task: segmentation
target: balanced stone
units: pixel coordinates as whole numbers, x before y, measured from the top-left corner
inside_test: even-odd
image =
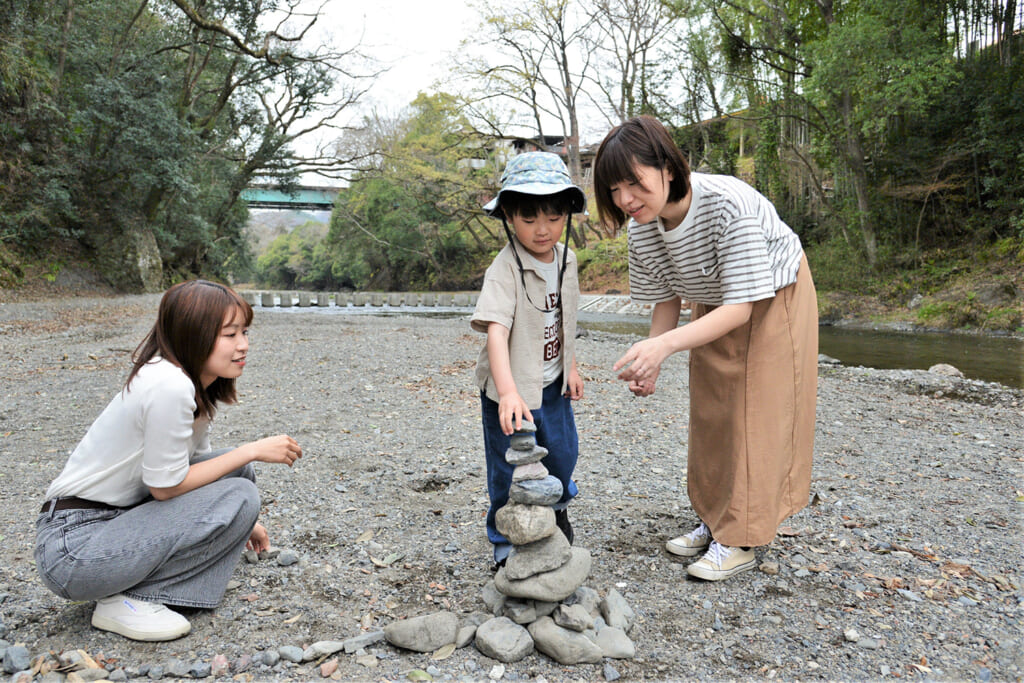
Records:
[[[557,530],[554,511],[549,507],[508,503],[497,511],[495,518],[495,523],[498,531],[513,545],[523,545],[538,541],[551,535]]]
[[[599,663],[602,659],[602,652],[599,646],[593,642],[583,634],[560,627],[549,617],[544,617],[531,624],[528,628],[529,633],[533,638],[536,649],[564,665],[572,665],[582,663]]]
[[[519,661],[534,651],[534,643],[527,629],[505,617],[497,617],[480,625],[477,629],[475,640],[476,647],[484,655],[505,663]]]
[[[553,619],[557,625],[570,630],[578,632],[582,632],[588,629],[592,629],[594,625],[594,619],[581,604],[571,605],[566,605],[562,604],[556,609],[552,615]]]
[[[536,440],[535,436],[536,428],[535,424],[529,421],[523,420],[520,428],[513,433],[510,437],[510,444],[511,448],[519,450],[531,450],[536,444]]]
[[[568,605],[581,604],[589,614],[596,617],[599,613],[599,607],[601,603],[601,598],[597,591],[590,587],[586,586],[581,586],[570,596],[564,602]]]
[[[534,601],[528,601],[524,602],[515,600],[510,600],[505,603],[503,614],[517,624],[523,625],[531,623],[536,620],[538,616],[534,605]]]
[[[510,448],[506,450],[505,456],[506,462],[512,465],[522,465],[540,461],[548,455],[548,450],[542,446],[534,445],[528,449],[520,449]]]
[[[527,480],[541,480],[549,476],[549,472],[543,464],[538,462],[516,466],[513,472],[512,481],[514,483]]]
[[[494,580],[496,588],[502,593],[510,597],[523,598],[553,602],[560,602],[571,594],[585,582],[591,567],[591,557],[588,550],[581,548],[572,548],[570,560],[557,569],[532,576],[522,580],[510,580],[506,575],[506,567],[499,569]]]
[[[511,550],[505,564],[505,577],[511,580],[522,580],[534,575],[558,569],[570,560],[572,556],[572,549],[563,533],[552,533],[550,536],[530,544],[514,546]]]
[[[385,637],[389,643],[398,647],[419,652],[432,652],[445,645],[455,642],[459,623],[457,615],[451,612],[444,611],[436,613],[392,622],[384,628]]]
[[[552,474],[543,479],[531,480],[525,480],[513,483],[510,488],[509,497],[513,502],[534,505],[552,506],[560,500],[563,494],[563,487],[561,481]]]

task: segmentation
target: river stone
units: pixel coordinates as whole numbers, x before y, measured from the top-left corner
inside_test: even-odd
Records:
[[[347,639],[343,641],[343,647],[346,654],[352,654],[358,651],[386,639],[383,630],[373,630]]]
[[[486,583],[482,591],[482,598],[491,615],[498,616],[501,614],[507,597],[497,589],[493,580]]]
[[[928,372],[943,375],[957,377],[964,377],[964,373],[954,366],[947,364],[937,364],[929,367]]]
[[[591,616],[597,617],[600,613],[601,598],[596,590],[587,586],[580,586],[573,594],[564,600],[564,604],[571,605],[578,604],[582,605]]]
[[[496,512],[495,519],[496,528],[512,545],[523,545],[538,541],[551,535],[557,530],[554,511],[550,507],[512,503],[508,503]]]
[[[533,652],[534,648],[534,642],[526,628],[515,623],[507,617],[496,617],[482,624],[476,629],[475,646],[483,654],[504,663],[509,663],[519,661]]]
[[[500,568],[494,578],[495,585],[499,591],[510,597],[523,598],[552,602],[561,602],[583,584],[589,574],[591,566],[591,557],[588,550],[581,548],[571,548],[571,559],[558,569],[538,574],[522,580],[510,580],[506,575],[506,567]]]
[[[536,429],[535,423],[523,420],[520,429],[516,430],[510,437],[510,446],[512,449],[529,451],[536,445],[536,439],[535,435]]]
[[[596,643],[601,650],[604,657],[616,659],[633,659],[636,653],[634,643],[626,634],[622,629],[608,626],[597,632]]]
[[[526,480],[513,483],[510,488],[509,495],[510,500],[517,503],[534,505],[551,506],[558,502],[563,494],[563,487],[561,481],[552,474],[543,479],[535,480]]]
[[[592,629],[594,625],[594,619],[581,604],[570,605],[560,604],[552,615],[553,619],[557,625],[570,630],[578,632],[582,632],[588,629]]]
[[[600,648],[583,634],[560,627],[555,623],[551,617],[542,617],[528,627],[529,634],[533,637],[535,648],[563,665],[573,665],[581,663],[599,663],[602,659],[602,652]]]
[[[620,593],[613,587],[602,602],[600,607],[602,616],[609,627],[619,628],[628,633],[632,627],[635,617],[635,613]]]
[[[516,466],[513,471],[512,479],[513,483],[528,480],[542,480],[548,476],[549,472],[545,466],[539,462],[536,462],[528,464]]]
[[[537,574],[554,570],[562,566],[572,558],[572,548],[562,533],[553,533],[549,536],[536,542],[524,545],[514,546],[511,550],[505,564],[505,577],[510,580],[521,580]]]
[[[531,623],[536,620],[538,616],[533,601],[524,602],[516,600],[510,600],[505,603],[503,615],[517,624],[523,625]]]
[[[539,462],[548,455],[548,450],[542,446],[534,445],[529,449],[524,449],[508,448],[505,454],[505,458],[507,463],[514,466],[523,465]]]
[[[345,648],[345,641],[317,641],[305,649],[303,653],[303,661],[308,662],[326,656],[333,654]]]
[[[456,641],[458,626],[458,618],[453,612],[444,611],[393,622],[384,627],[385,637],[390,644],[406,649],[419,652],[433,652],[443,646]]]

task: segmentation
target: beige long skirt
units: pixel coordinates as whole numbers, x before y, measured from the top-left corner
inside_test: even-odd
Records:
[[[687,485],[692,507],[719,543],[728,546],[756,546],[771,543],[781,522],[806,506],[809,498],[816,408],[818,337],[816,292],[807,262],[803,257],[796,282],[776,292],[776,297],[754,303],[750,321],[714,342],[690,351],[690,418]],[[694,320],[710,311],[713,307],[696,304],[691,308]]]

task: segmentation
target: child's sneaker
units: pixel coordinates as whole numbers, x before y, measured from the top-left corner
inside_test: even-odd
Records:
[[[738,547],[730,547],[722,545],[716,541],[712,541],[708,550],[700,560],[691,564],[687,568],[687,573],[692,576],[710,581],[723,580],[743,571],[749,570],[755,566],[756,558],[754,551],[750,549],[745,550]]]
[[[666,544],[666,550],[673,555],[688,557],[699,555],[707,549],[712,540],[712,535],[708,527],[702,521],[694,530],[683,536],[669,540]]]
[[[555,510],[556,526],[562,531],[571,546],[573,544],[574,534],[571,523],[570,523],[568,518],[567,509]]]
[[[191,627],[189,621],[183,616],[161,604],[135,599],[119,593],[109,597],[98,600],[90,622],[96,628],[116,633],[130,639],[142,641],[164,641],[178,638],[189,633]]]

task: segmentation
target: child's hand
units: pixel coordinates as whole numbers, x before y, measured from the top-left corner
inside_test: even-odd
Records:
[[[264,551],[270,549],[269,536],[265,527],[259,523],[256,523],[246,544],[246,548],[258,552]]]
[[[505,435],[510,435],[522,426],[522,420],[532,421],[533,419],[526,403],[517,392],[513,392],[500,397],[498,411],[499,419],[502,430]]]
[[[583,396],[583,381],[575,367],[574,367],[568,372],[567,383],[567,387],[565,395],[572,400],[580,400]]]

